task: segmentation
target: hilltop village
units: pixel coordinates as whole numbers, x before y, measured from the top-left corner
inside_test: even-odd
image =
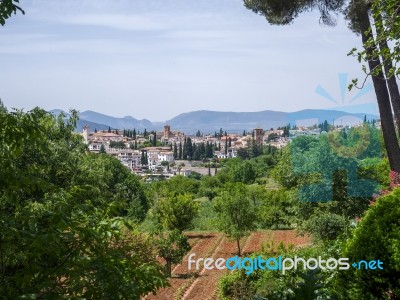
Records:
[[[311,128],[284,127],[276,129],[264,130],[260,128],[256,128],[249,132],[244,131],[242,134],[228,133],[221,130],[212,134],[203,134],[199,131],[193,135],[187,135],[183,132],[173,131],[169,125],[165,125],[163,131],[139,132],[135,130],[125,130],[111,129],[91,132],[89,126],[84,126],[82,134],[85,142],[88,146],[89,151],[99,153],[106,153],[115,157],[120,160],[122,164],[138,175],[150,177],[160,177],[169,178],[176,175],[190,176],[193,172],[203,174],[214,175],[217,171],[217,164],[219,160],[248,156],[250,151],[260,151],[260,149],[274,147],[279,149],[285,147],[293,138],[300,135],[318,135],[324,132],[322,126]]]

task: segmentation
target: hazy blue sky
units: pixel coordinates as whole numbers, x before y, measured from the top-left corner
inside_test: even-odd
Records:
[[[271,110],[294,111],[306,108],[326,108],[338,106],[315,93],[316,86],[321,85],[336,99],[341,99],[337,73],[349,73],[349,79],[358,76],[362,76],[361,68],[355,59],[346,55],[352,47],[360,45],[360,39],[348,29],[342,19],[334,29],[319,25],[318,12],[311,12],[296,20],[293,25],[283,27],[271,26],[263,18],[246,9],[240,0],[20,0],[21,6],[26,10],[26,15],[13,16],[0,31],[0,96],[7,106],[28,109],[38,105],[47,109],[59,108],[64,109],[75,108],[82,111],[89,109],[116,116],[132,115],[137,118],[147,118],[153,121],[163,121],[183,112],[203,109],[226,111],[250,111]],[[370,93],[352,103],[374,102],[374,93]]]

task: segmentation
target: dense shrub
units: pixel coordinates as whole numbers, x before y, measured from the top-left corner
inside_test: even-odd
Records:
[[[342,272],[338,274],[339,278],[338,288],[343,287],[340,291],[343,297],[354,299],[398,299],[400,296],[400,188],[396,188],[392,193],[377,199],[376,204],[371,207],[359,223],[354,231],[352,238],[344,245],[343,257],[349,257],[351,261],[368,260],[381,260],[383,263],[383,270],[364,270],[352,269],[347,272]]]

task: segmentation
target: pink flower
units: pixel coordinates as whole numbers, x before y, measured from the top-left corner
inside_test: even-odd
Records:
[[[394,171],[390,171],[390,175],[389,173],[391,184],[391,188],[392,186],[393,183],[393,186],[398,186],[400,183],[400,174]]]

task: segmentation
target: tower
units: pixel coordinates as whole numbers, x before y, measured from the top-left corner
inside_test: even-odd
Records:
[[[89,128],[87,124],[85,124],[83,128],[83,133],[82,133],[84,140],[85,144],[88,144],[89,130]]]
[[[164,128],[164,139],[168,139],[172,136],[171,135],[170,125],[165,125]]]
[[[264,137],[263,129],[258,127],[253,130],[254,142],[255,140],[256,145],[261,146],[263,145],[263,135]]]

